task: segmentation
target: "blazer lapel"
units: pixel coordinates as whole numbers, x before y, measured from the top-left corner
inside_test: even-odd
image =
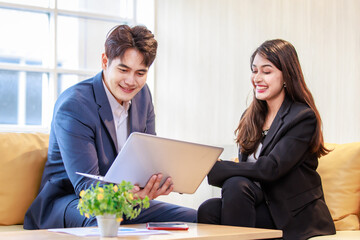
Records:
[[[262,155],[266,148],[275,136],[283,124],[283,119],[289,111],[292,103],[292,101],[286,97],[283,102],[268,132],[266,137],[265,138],[260,154],[261,155]]]
[[[130,129],[129,133],[136,132],[141,132],[141,130],[139,128],[140,124],[139,119],[139,117],[137,113],[137,104],[136,98],[134,98],[131,100],[131,104],[129,110],[129,125]]]
[[[118,147],[116,133],[113,116],[111,108],[108,100],[106,94],[102,81],[102,72],[99,72],[94,78],[93,84],[94,90],[95,100],[96,102],[99,106],[99,115],[113,142],[115,148],[118,152]]]

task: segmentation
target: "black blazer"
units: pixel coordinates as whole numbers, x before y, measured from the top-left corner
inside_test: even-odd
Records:
[[[239,154],[239,163],[228,161],[220,161],[215,164],[208,176],[209,184],[216,186],[221,187],[225,180],[233,176],[242,176],[260,182],[265,197],[266,203],[277,228],[283,230],[283,239],[306,239],[313,236],[320,235],[335,234],[335,228],[329,211],[325,203],[320,176],[316,171],[318,164],[318,160],[315,154],[311,154],[309,143],[315,131],[317,121],[314,112],[305,104],[297,103],[285,98],[285,99],[274,120],[264,141],[258,160],[255,162],[247,162],[248,155]]]

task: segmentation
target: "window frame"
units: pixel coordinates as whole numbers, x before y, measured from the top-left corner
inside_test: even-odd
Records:
[[[58,17],[61,16],[72,17],[80,19],[87,19],[122,23],[126,23],[130,25],[137,25],[137,0],[133,0],[133,18],[126,18],[103,14],[82,11],[78,11],[59,9],[57,5],[58,0],[49,0],[50,6],[48,7],[41,7],[15,3],[4,2],[0,1],[0,8],[5,9],[38,13],[44,13],[49,15],[49,21],[51,45],[51,54],[49,67],[5,63],[0,63],[0,70],[18,71],[20,74],[24,72],[38,72],[48,74],[48,98],[44,99],[44,93],[42,96],[42,121],[41,125],[9,124],[0,124],[0,131],[5,132],[49,132],[52,115],[53,107],[58,95],[59,74],[90,75],[95,75],[98,71],[98,69],[78,69],[59,67],[57,53],[58,45],[57,41],[58,25]]]

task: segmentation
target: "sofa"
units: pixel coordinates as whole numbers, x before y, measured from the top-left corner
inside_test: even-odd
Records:
[[[22,226],[25,214],[28,208],[36,196],[39,188],[43,170],[47,158],[47,154],[49,135],[42,133],[5,133],[0,133],[0,232],[12,230],[23,230]]]
[[[37,194],[40,184],[42,174],[47,157],[49,135],[44,133],[22,133],[4,132],[0,134],[0,237],[1,240],[1,232],[10,231],[27,231],[22,228],[24,216],[28,208]],[[332,149],[332,152],[325,156],[320,158],[318,170],[322,178],[325,197],[328,206],[334,221],[337,232],[337,235],[315,237],[311,239],[360,239],[360,142],[343,144],[326,144],[327,148]]]

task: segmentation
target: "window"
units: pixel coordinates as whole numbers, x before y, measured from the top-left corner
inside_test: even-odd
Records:
[[[137,17],[139,9],[144,9],[143,4],[153,4],[154,1],[142,0],[11,0],[0,1],[0,31],[3,33],[0,42],[0,131],[48,131],[51,121],[53,106],[58,96],[68,87],[95,74],[101,70],[100,60],[106,35],[115,25],[122,24],[133,25],[139,23],[145,24],[151,30],[153,26],[152,22],[146,23]],[[145,14],[141,13],[142,18],[153,19],[153,8],[147,8]]]

